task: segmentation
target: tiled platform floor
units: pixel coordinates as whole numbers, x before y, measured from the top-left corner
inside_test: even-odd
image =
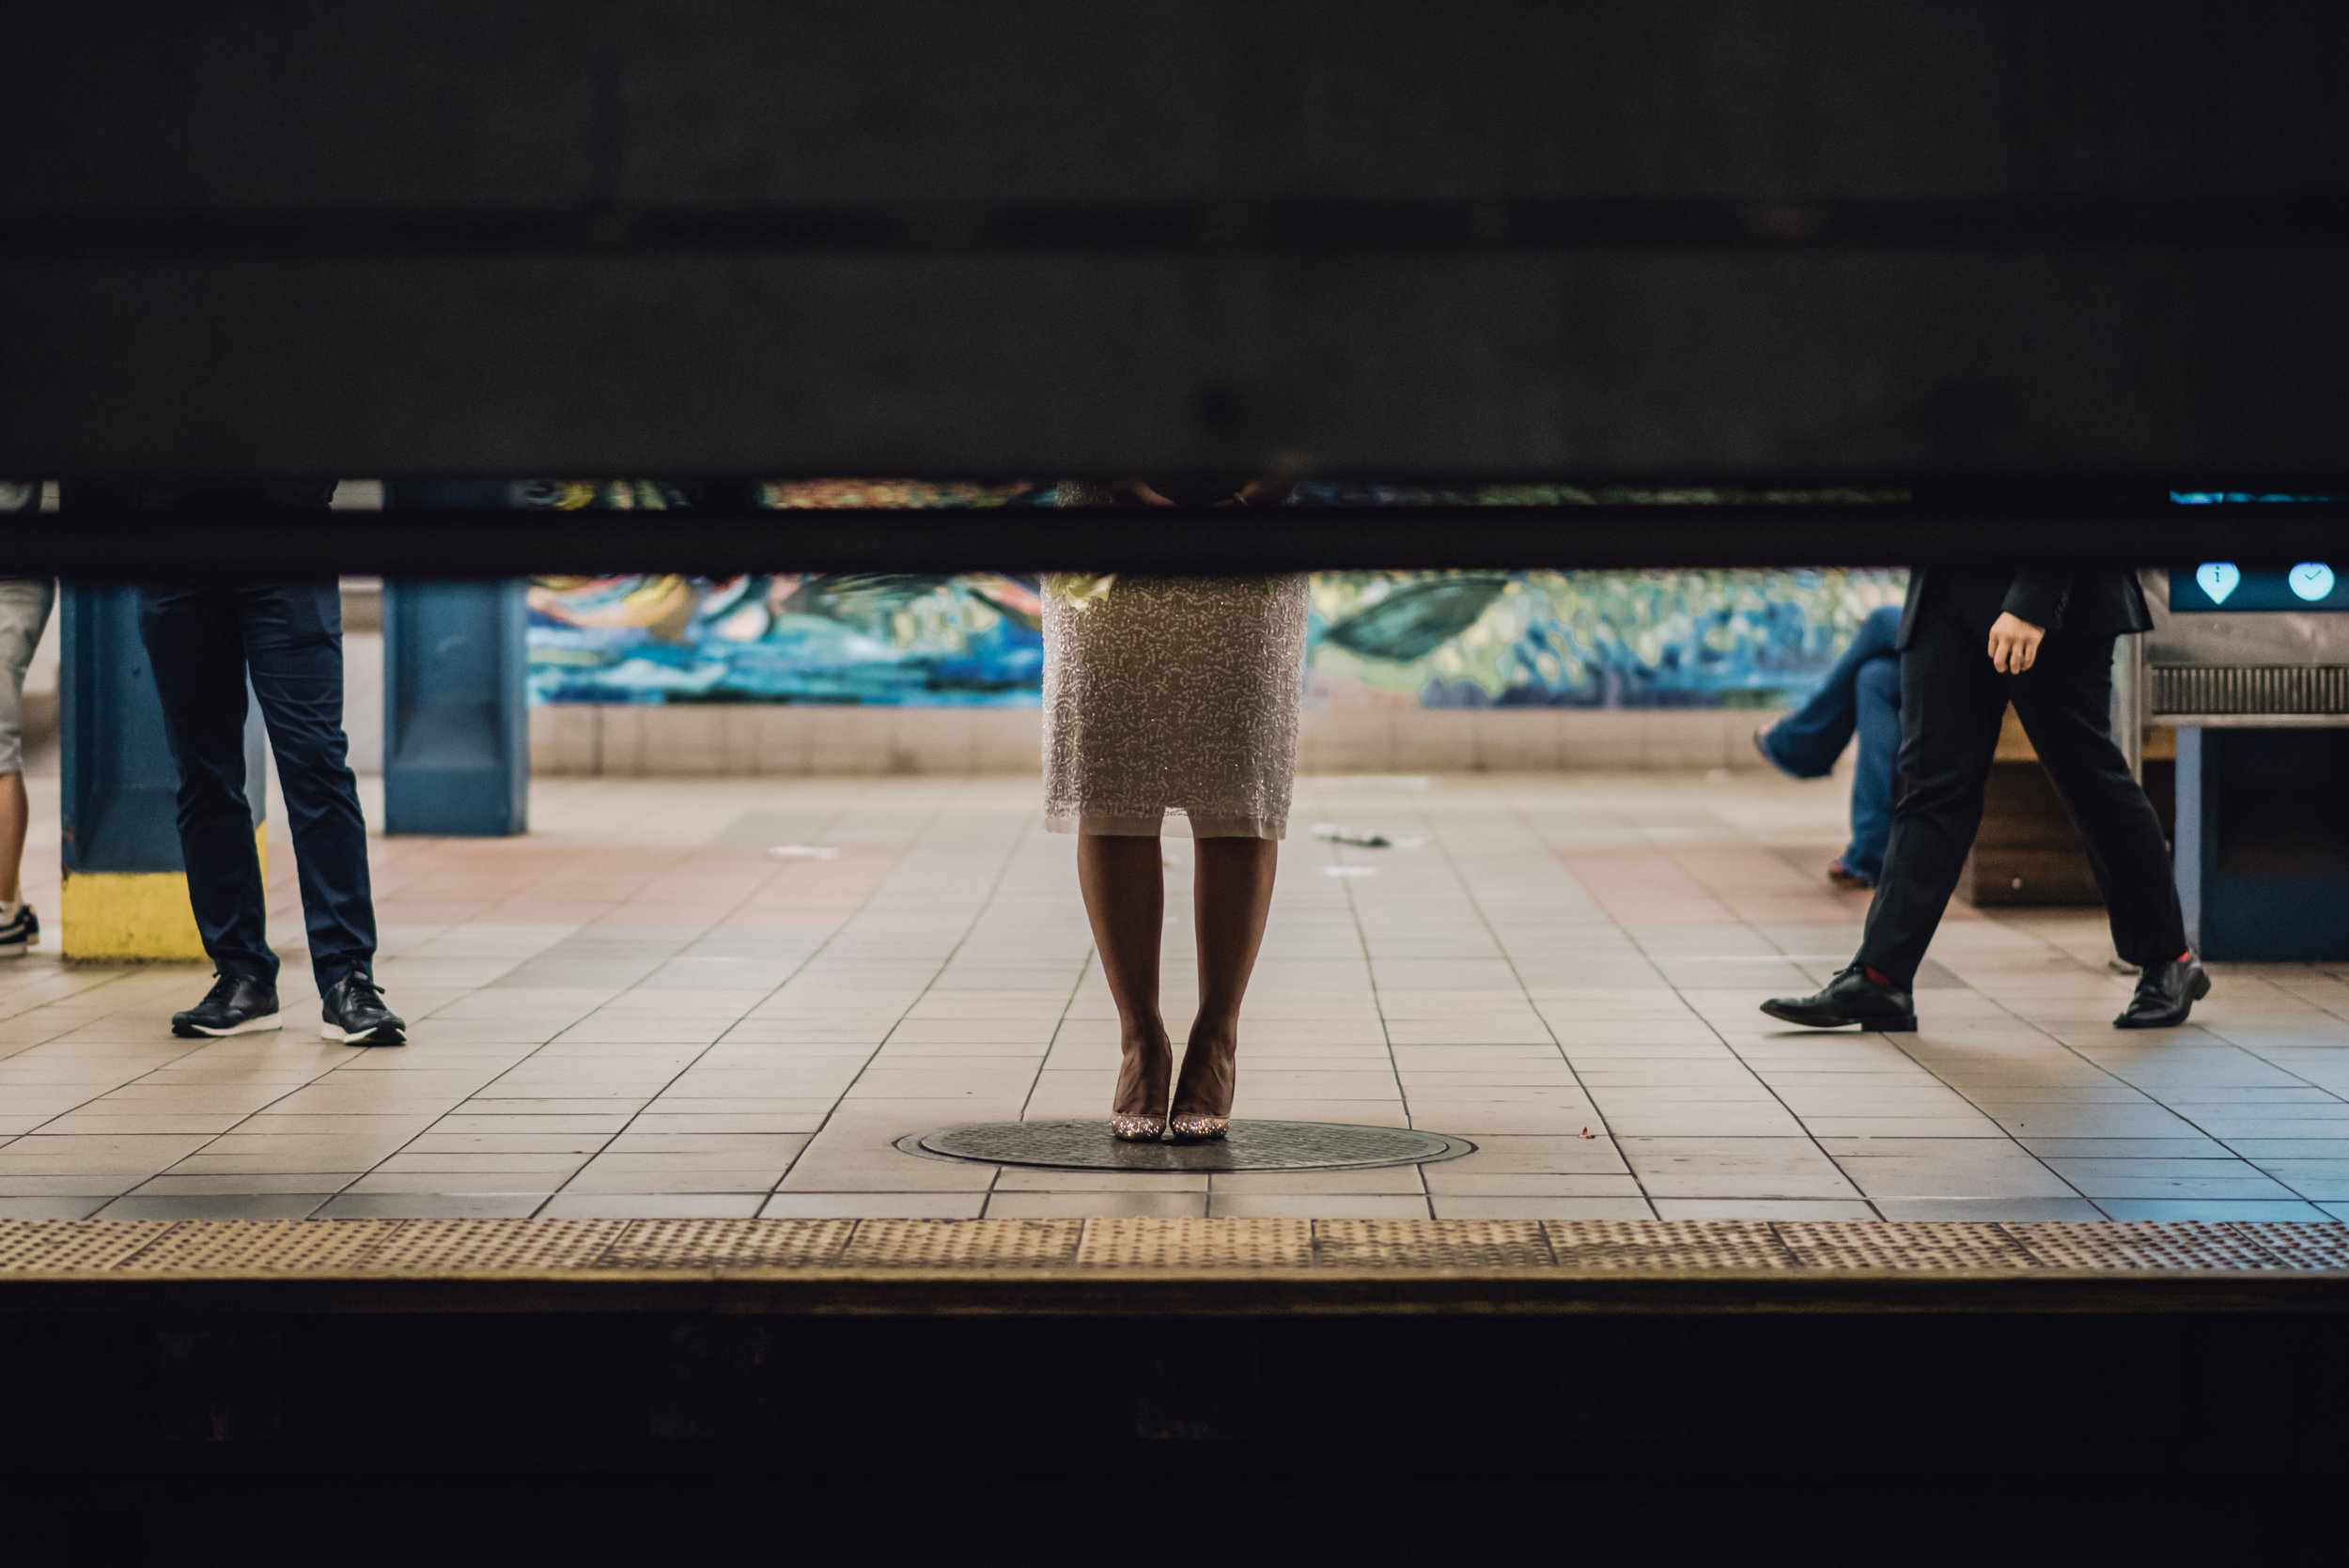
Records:
[[[962,1166],[898,1154],[894,1138],[955,1121],[1103,1112],[1114,1072],[1113,1027],[1073,887],[1070,841],[1039,831],[1033,784],[1010,778],[541,782],[530,840],[377,842],[383,982],[416,1026],[408,1048],[362,1052],[316,1038],[286,846],[272,856],[290,1028],[213,1044],[173,1040],[165,1017],[203,990],[197,970],[71,968],[39,955],[0,969],[0,1215],[18,1218],[573,1217],[1184,1217],[2319,1221],[2349,1217],[2349,968],[2229,967],[2189,1030],[2126,1035],[2108,1024],[2127,995],[2095,915],[1949,922],[1924,981],[1916,1036],[1823,1036],[1783,1030],[1753,1011],[1759,998],[1821,981],[1849,955],[1863,901],[1828,891],[1817,872],[1842,837],[1842,786],[1746,777],[1488,775],[1423,781],[1305,780],[1245,1035],[1240,1115],[1418,1125],[1476,1141],[1477,1153],[1443,1165],[1351,1173],[1123,1178]],[[1301,835],[1316,820],[1374,826],[1418,847],[1339,850]],[[1188,901],[1170,905],[1170,995],[1188,996]],[[773,845],[836,846],[835,859],[775,859]]]

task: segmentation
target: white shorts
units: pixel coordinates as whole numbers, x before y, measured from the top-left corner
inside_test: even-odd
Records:
[[[23,771],[22,725],[23,691],[28,666],[44,631],[54,602],[55,587],[53,580],[0,579],[0,774]]]

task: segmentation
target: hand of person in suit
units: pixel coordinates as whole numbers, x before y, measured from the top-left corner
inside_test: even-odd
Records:
[[[1991,628],[1988,640],[1988,653],[1995,669],[2002,674],[2018,675],[2031,669],[2039,647],[2046,634],[2044,629],[2022,619],[2010,613],[2002,613]]]

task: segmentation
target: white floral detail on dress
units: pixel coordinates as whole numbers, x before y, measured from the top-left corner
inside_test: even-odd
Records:
[[[1047,599],[1081,611],[1106,597],[1116,579],[1116,574],[1050,573],[1043,578],[1044,596]]]

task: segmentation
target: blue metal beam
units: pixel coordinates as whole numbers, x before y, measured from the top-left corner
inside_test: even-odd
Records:
[[[60,635],[61,847],[65,884],[62,915],[64,951],[69,958],[197,959],[204,955],[188,902],[177,820],[178,771],[169,750],[151,665],[139,636],[135,588],[68,582],[62,589]],[[249,703],[245,739],[246,792],[257,840],[266,810],[264,734],[257,706]]]
[[[505,836],[527,831],[526,584],[513,582],[386,582],[383,592],[384,682],[384,831],[396,834]]]

